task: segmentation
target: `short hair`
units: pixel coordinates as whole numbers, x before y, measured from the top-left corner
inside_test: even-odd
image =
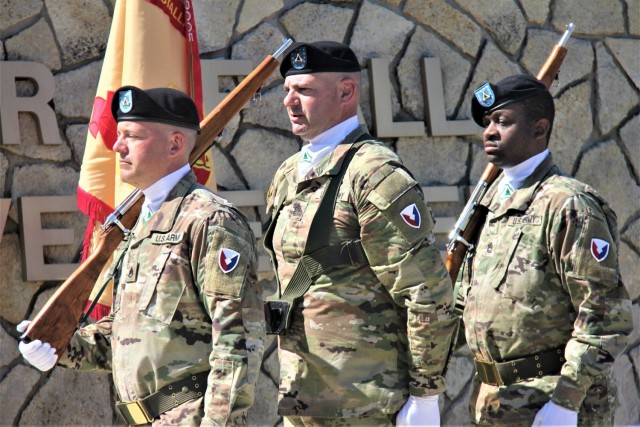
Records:
[[[547,142],[549,141],[553,126],[555,115],[555,108],[552,96],[548,91],[543,91],[530,96],[518,102],[523,106],[523,110],[525,114],[526,119],[532,121],[536,121],[540,119],[547,119],[550,124],[547,136]]]

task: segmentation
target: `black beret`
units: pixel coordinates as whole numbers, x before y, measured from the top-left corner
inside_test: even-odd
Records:
[[[193,100],[187,95],[181,91],[169,88],[156,88],[145,90],[132,86],[123,86],[116,91],[112,100],[111,111],[116,122],[125,121],[143,121],[164,123],[192,129],[200,130],[199,124],[200,122],[197,108]]]
[[[312,43],[295,42],[289,49],[281,63],[280,68],[280,74],[284,77],[292,75],[318,73],[319,72],[356,72],[361,71],[360,65],[354,52],[347,46],[341,43],[330,41],[321,41]]]
[[[476,123],[484,127],[483,119],[486,114],[499,109],[511,103],[522,100],[532,95],[543,92],[548,92],[547,87],[539,80],[533,76],[525,75],[515,75],[504,78],[496,84],[485,83],[474,91],[471,109],[473,118]]]

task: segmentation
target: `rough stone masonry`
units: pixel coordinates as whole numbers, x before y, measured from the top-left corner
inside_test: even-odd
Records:
[[[623,276],[633,299],[635,329],[626,353],[615,364],[614,375],[619,391],[615,425],[640,424],[640,103],[640,2],[636,0],[601,0],[595,3],[576,0],[354,0],[328,1],[276,0],[193,0],[201,59],[248,59],[256,66],[287,37],[302,41],[335,40],[350,44],[366,68],[370,59],[381,58],[389,62],[390,99],[394,122],[424,121],[426,104],[420,65],[423,57],[440,59],[447,120],[469,120],[468,102],[473,89],[488,80],[520,72],[535,74],[569,21],[577,25],[559,79],[552,88],[558,110],[550,147],[562,168],[598,189],[617,211],[621,238],[620,259]],[[11,199],[0,247],[0,423],[16,425],[100,425],[120,422],[112,410],[114,398],[108,376],[57,369],[43,374],[25,363],[17,349],[16,323],[38,312],[60,281],[23,281],[17,199],[28,196],[66,196],[75,194],[91,110],[104,55],[115,0],[1,0],[0,9],[0,58],[4,61],[32,61],[45,65],[54,76],[56,90],[52,104],[63,140],[62,145],[42,145],[36,120],[28,114],[20,114],[21,144],[0,144],[0,198]],[[264,85],[260,104],[242,111],[228,126],[213,152],[215,173],[219,189],[227,191],[252,190],[265,191],[278,164],[299,149],[301,142],[291,135],[282,102],[282,81],[277,73]],[[385,138],[424,186],[458,188],[459,200],[431,204],[437,216],[456,218],[486,163],[479,135],[432,137],[427,131],[423,137]],[[441,402],[443,426],[468,425],[467,404],[474,367],[465,346],[453,357],[447,379],[449,388]],[[275,412],[278,370],[276,344],[272,341],[265,356],[256,405],[249,413],[250,425],[278,425],[282,422]],[[74,229],[75,245],[46,248],[45,257],[50,262],[76,262],[86,220],[79,212],[43,215],[48,226]],[[364,72],[364,95],[361,106],[364,118],[375,135],[375,117],[371,105],[369,73]],[[254,222],[264,220],[264,206],[243,208]],[[28,82],[19,82],[17,95],[30,96],[36,89]],[[273,275],[265,271],[261,277],[267,295],[273,292]],[[236,82],[228,77],[219,82],[228,91]],[[444,249],[446,234],[438,236]]]

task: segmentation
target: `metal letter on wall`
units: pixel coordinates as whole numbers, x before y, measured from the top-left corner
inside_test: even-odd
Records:
[[[398,122],[393,122],[393,117],[391,103],[391,93],[392,89],[389,79],[389,61],[385,59],[374,58],[369,60],[370,84],[372,91],[372,106],[375,135],[380,138],[387,137],[416,137],[425,135],[424,122],[420,121]]]
[[[74,233],[72,229],[42,229],[41,213],[66,212],[77,212],[76,196],[45,196],[43,197],[18,197],[18,206],[20,217],[20,234],[22,254],[22,262],[23,280],[28,281],[65,280],[77,268],[77,264],[62,263],[52,264],[45,264],[44,259],[43,246],[74,245]]]
[[[20,144],[19,112],[27,112],[32,114],[37,118],[40,140],[44,144],[59,145],[63,143],[54,110],[48,103],[53,99],[55,88],[55,81],[52,73],[45,65],[35,62],[0,61],[0,122],[1,126],[0,139],[1,143],[7,145],[11,144],[15,145]],[[25,97],[16,95],[16,83],[17,79],[27,79],[34,82],[37,89],[35,96]]]
[[[431,136],[442,136],[473,135],[481,133],[482,129],[472,120],[457,120],[453,121],[447,120],[446,116],[444,100],[444,88],[442,78],[441,64],[439,58],[423,58],[422,62],[423,66],[423,72],[425,116],[429,126]]]

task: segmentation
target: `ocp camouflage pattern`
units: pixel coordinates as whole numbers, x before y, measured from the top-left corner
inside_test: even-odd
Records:
[[[433,237],[433,217],[419,186],[392,151],[379,141],[369,140],[359,149],[349,165],[339,190],[332,228],[321,231],[329,234],[329,245],[360,238],[370,265],[343,265],[329,269],[319,276],[295,308],[291,327],[280,339],[279,351],[281,367],[279,413],[285,415],[328,417],[350,417],[396,413],[410,394],[417,396],[435,395],[445,390],[443,371],[455,322],[452,312],[452,287]],[[284,291],[303,252],[311,223],[327,186],[328,177],[338,174],[344,157],[352,143],[341,143],[300,181],[297,175],[299,153],[286,160],[276,173],[268,196],[267,215],[275,215],[274,205],[282,205],[274,233],[273,244],[277,258],[277,273]],[[418,228],[411,227],[401,216],[402,210],[414,203],[422,222]]]
[[[181,405],[163,414],[153,425],[246,425],[246,410],[252,405],[264,347],[264,319],[260,290],[257,283],[257,260],[255,239],[244,216],[227,202],[196,183],[194,173],[189,173],[177,184],[161,207],[145,225],[141,220],[115,252],[114,261],[103,279],[117,278],[112,313],[94,324],[77,331],[60,363],[81,370],[112,371],[115,386],[121,401],[132,401],[144,397],[177,380],[199,372],[210,371],[207,386],[201,398]],[[220,265],[221,248],[233,249],[240,255],[233,270],[225,273]]]
[[[632,327],[631,302],[620,277],[617,254],[618,238],[616,216],[605,201],[590,187],[564,174],[549,156],[511,197],[501,203],[497,193],[498,181],[489,189],[482,202],[489,210],[476,249],[463,267],[461,297],[465,300],[464,319],[467,343],[478,360],[503,362],[566,346],[564,356],[566,360],[560,375],[549,375],[510,385],[498,387],[480,383],[476,377],[470,405],[471,420],[479,424],[531,425],[537,411],[551,398],[557,404],[579,412],[579,425],[610,419],[615,388],[608,377],[613,361],[623,350]],[[607,257],[592,253],[593,238],[609,242]]]

